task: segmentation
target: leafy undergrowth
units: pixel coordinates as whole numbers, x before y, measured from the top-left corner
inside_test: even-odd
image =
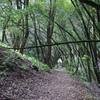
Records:
[[[6,45],[1,43],[0,44],[0,76],[2,77],[6,75],[6,72],[10,72],[19,70],[20,69],[23,71],[31,69],[33,69],[37,71],[39,70],[48,71],[49,69],[49,67],[45,64],[44,64],[33,57],[30,57],[24,54],[22,55],[17,51],[16,51],[9,49],[4,48],[9,46]]]
[[[32,65],[36,66],[39,70],[47,71],[50,70],[48,66],[48,65],[45,64],[41,62],[32,56],[30,56],[23,54],[22,56],[18,51],[17,53],[20,57],[28,60],[31,61]]]

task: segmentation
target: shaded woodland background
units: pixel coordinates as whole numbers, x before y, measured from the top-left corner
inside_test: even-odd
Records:
[[[90,82],[95,81],[95,82],[100,84],[100,30],[100,0],[0,0],[0,45],[6,47],[6,49],[13,49],[20,52],[21,54],[25,55],[26,58],[32,59],[33,63],[37,58],[36,62],[43,62],[39,64],[45,63],[44,64],[43,66],[47,67],[47,65],[50,69],[53,68],[57,63],[57,61],[60,57],[63,61],[63,65],[69,73],[79,76],[82,80]],[[12,53],[11,56],[15,56]],[[35,59],[31,58],[34,57]]]

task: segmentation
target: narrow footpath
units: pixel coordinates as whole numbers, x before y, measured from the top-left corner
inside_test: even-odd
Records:
[[[77,80],[73,79],[72,77],[67,74],[63,72],[55,71],[50,72],[52,73],[41,72],[31,71],[30,73],[28,72],[21,73],[19,74],[16,72],[11,73],[5,80],[1,81],[0,82],[0,100],[100,100],[100,99],[97,99],[91,96],[88,89]],[[9,98],[10,99],[5,99],[5,98]]]

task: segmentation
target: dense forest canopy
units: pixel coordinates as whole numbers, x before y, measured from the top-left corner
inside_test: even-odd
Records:
[[[83,80],[93,81],[94,80],[99,83],[100,83],[100,68],[99,64],[100,56],[100,41],[96,42],[96,41],[100,39],[100,1],[98,0],[0,0],[0,41],[5,44],[9,47],[20,52],[22,54],[30,55],[35,57],[36,58],[40,61],[46,64],[51,68],[56,65],[58,59],[61,58],[63,59],[63,66],[65,66],[67,70],[68,70],[74,74],[80,75]],[[61,45],[57,44],[58,43],[64,43]],[[76,41],[78,41],[78,43],[72,43]],[[65,43],[65,42],[69,42],[70,43]],[[55,44],[53,47],[52,44]],[[72,41],[71,43],[68,41]],[[35,45],[35,48],[31,48],[34,47]],[[47,45],[45,46],[42,45]]]

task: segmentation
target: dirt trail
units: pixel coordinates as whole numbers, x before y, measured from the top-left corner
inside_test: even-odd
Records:
[[[77,81],[72,78],[68,75],[65,74],[65,73],[57,71],[54,71],[50,73],[38,72],[33,71],[32,73],[25,72],[24,74],[19,74],[15,72],[14,72],[3,81],[0,81],[0,100],[7,100],[2,98],[7,97],[12,99],[10,100],[100,100],[100,99],[87,99],[85,98],[90,98],[89,95],[89,91]]]

